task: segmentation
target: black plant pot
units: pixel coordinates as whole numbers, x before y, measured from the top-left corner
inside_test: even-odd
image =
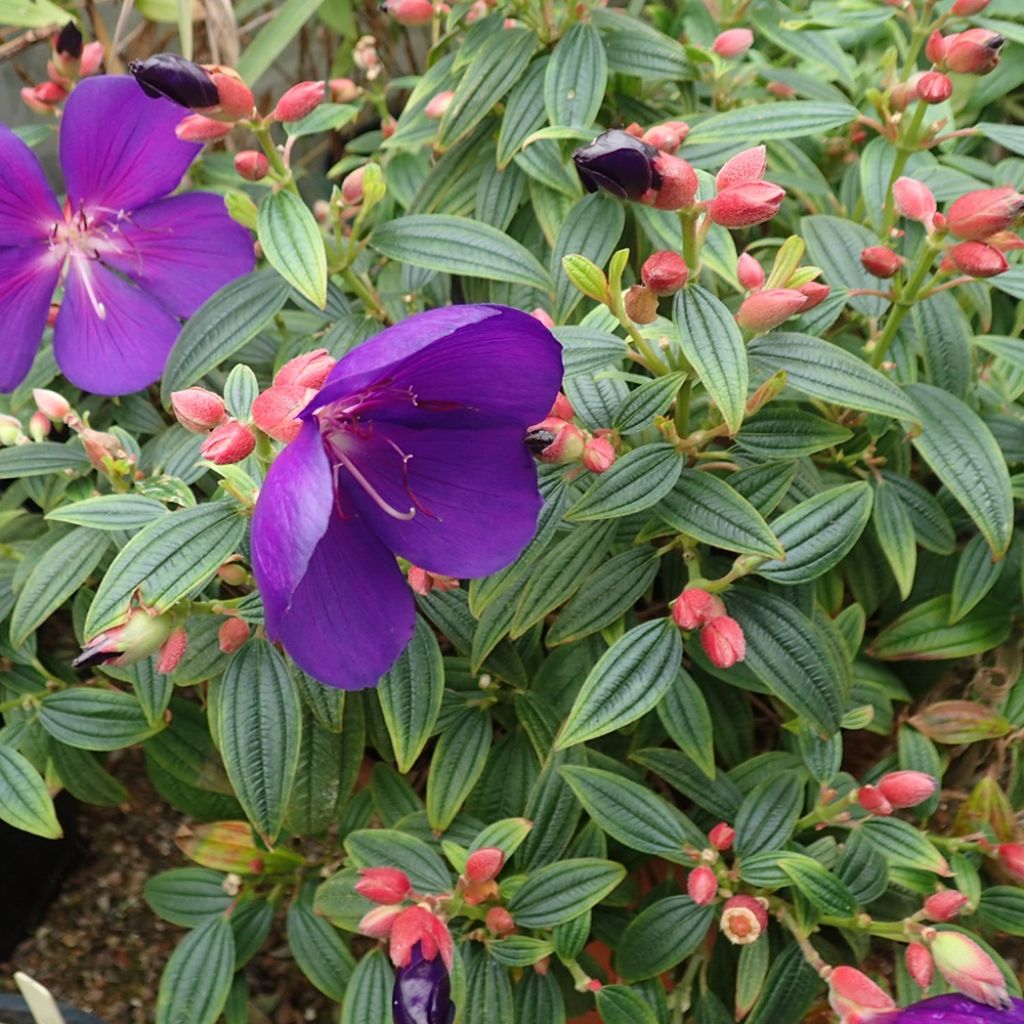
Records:
[[[0,1023],[5,1024],[35,1024],[35,1021],[24,1000],[18,995],[0,994]],[[62,1015],[66,1024],[105,1024],[101,1019],[89,1013],[62,1004],[58,1004]]]

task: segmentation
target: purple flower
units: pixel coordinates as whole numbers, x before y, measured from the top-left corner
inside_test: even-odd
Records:
[[[933,997],[893,1012],[882,1013],[871,1018],[872,1024],[939,1024],[1024,1024],[1024,1000],[1013,998],[1011,1007],[1005,1010],[993,1008],[960,995],[953,994]]]
[[[455,1016],[455,1008],[450,999],[450,978],[447,969],[440,955],[431,960],[424,959],[420,944],[415,944],[409,964],[398,969],[392,998],[393,1018],[394,1024],[451,1024]]]
[[[14,389],[28,373],[46,323],[51,299],[60,282],[64,294],[54,330],[54,355],[65,377],[81,389],[104,395],[126,394],[157,381],[180,328],[180,318],[190,316],[216,289],[253,268],[254,259],[250,234],[227,216],[221,196],[196,192],[168,198],[201,147],[179,141],[173,132],[182,110],[166,100],[151,101],[128,76],[105,77],[80,82],[67,101],[60,129],[60,158],[67,185],[67,202],[62,207],[50,189],[36,156],[11,130],[0,124],[0,320],[5,326],[5,357],[0,368],[0,392]]]
[[[589,193],[602,189],[621,199],[639,200],[648,190],[660,186],[660,177],[653,167],[653,162],[659,150],[622,130],[610,130],[601,134],[590,144],[577,150],[572,156],[579,176]]]
[[[281,642],[298,665],[321,682],[352,690],[374,685],[408,643],[415,624],[414,598],[395,560],[395,553],[428,571],[461,578],[488,575],[512,561],[532,537],[540,504],[534,463],[524,441],[526,428],[547,415],[562,379],[559,343],[536,319],[512,309],[491,305],[464,305],[414,315],[369,340],[337,362],[321,390],[301,414],[302,429],[272,465],[256,505],[252,527],[253,569],[263,598],[268,634]]]

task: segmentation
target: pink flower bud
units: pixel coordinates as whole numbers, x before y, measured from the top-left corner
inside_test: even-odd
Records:
[[[425,108],[424,112],[427,117],[433,119],[440,119],[449,108],[454,97],[454,91],[446,90],[436,94],[430,99]]]
[[[802,285],[796,289],[799,292],[805,297],[805,303],[799,312],[806,312],[818,306],[827,298],[830,293],[830,287],[821,282],[812,281]]]
[[[85,453],[91,465],[99,471],[106,472],[108,460],[122,460],[127,458],[127,454],[118,439],[113,434],[86,428],[79,432]]]
[[[719,822],[708,832],[708,837],[712,847],[721,852],[729,850],[731,848],[735,838],[735,829],[726,822]]]
[[[899,177],[893,185],[894,201],[897,209],[903,217],[923,223],[929,231],[938,206],[931,191],[924,183],[908,177]]]
[[[699,587],[686,587],[671,604],[671,612],[674,623],[681,629],[689,631],[706,625],[714,619],[725,615],[725,606],[720,598]]]
[[[575,413],[570,401],[562,392],[558,392],[553,405],[549,413],[549,417],[554,417],[566,421],[570,421],[574,418]]]
[[[785,82],[773,81],[767,84],[767,91],[778,98],[783,99],[790,99],[796,96],[796,90]]]
[[[530,427],[527,436],[527,448],[541,461],[549,464],[564,465],[579,462],[582,456],[586,440],[581,430],[573,424],[555,417],[549,417],[539,423]]]
[[[860,256],[860,262],[867,272],[879,278],[889,279],[897,273],[904,262],[903,258],[892,250],[884,246],[871,246],[862,250]]]
[[[969,902],[968,898],[957,890],[947,889],[930,895],[925,901],[923,907],[926,917],[932,921],[945,922],[954,919]]]
[[[713,619],[701,629],[699,636],[702,649],[713,665],[721,669],[726,669],[745,659],[745,638],[740,623],[726,614]]]
[[[624,293],[623,300],[626,313],[635,324],[646,324],[654,322],[657,318],[658,297],[654,292],[642,285],[633,285]]]
[[[329,79],[327,84],[331,101],[339,104],[352,102],[362,94],[362,90],[352,79],[345,77]]]
[[[934,962],[931,954],[925,946],[917,942],[911,942],[905,950],[905,965],[908,973],[918,986],[925,990],[929,989],[934,977]]]
[[[295,439],[301,429],[302,423],[297,417],[316,393],[315,389],[296,385],[275,385],[263,392],[254,400],[251,412],[253,423],[266,434],[276,440],[287,443]]]
[[[754,36],[751,30],[744,28],[735,28],[723,32],[716,37],[712,46],[713,51],[719,56],[726,59],[735,59],[744,55],[752,47],[754,40]]]
[[[379,904],[390,905],[401,903],[409,894],[412,888],[410,880],[404,872],[399,869],[391,867],[374,867],[361,869],[361,879],[354,887],[356,892],[368,899]]]
[[[643,141],[666,153],[676,153],[683,141],[681,134],[674,128],[666,124],[653,126],[645,131],[641,137]]]
[[[217,91],[219,101],[216,107],[200,109],[199,113],[204,113],[215,119],[231,122],[250,117],[253,113],[255,104],[252,92],[234,69],[216,65],[204,66]]]
[[[50,419],[43,413],[37,410],[30,416],[28,425],[29,433],[36,442],[41,441],[51,432],[52,426]]]
[[[953,91],[953,83],[944,73],[936,71],[931,71],[922,75],[916,85],[916,92],[919,99],[928,104],[937,104],[949,99]]]
[[[995,962],[979,945],[967,936],[955,931],[925,933],[935,965],[939,972],[953,988],[972,999],[998,1009],[1009,1009],[1011,1004],[1007,991],[1004,976]]]
[[[762,180],[765,176],[767,159],[765,146],[761,145],[743,151],[733,157],[725,163],[716,176],[716,189],[720,192],[732,187],[743,184]]]
[[[458,589],[460,584],[458,579],[444,575],[430,572],[412,564],[408,570],[407,579],[412,590],[416,593],[425,596],[435,590],[445,592]]]
[[[400,907],[395,905],[375,907],[362,917],[357,926],[357,930],[362,934],[372,938],[383,939],[389,937],[396,919],[405,911]]]
[[[938,788],[938,781],[932,776],[924,772],[907,770],[888,773],[878,782],[878,788],[888,801],[897,809],[917,806],[932,796]]]
[[[998,848],[998,857],[1004,868],[1016,881],[1024,883],[1024,845],[1017,843],[1003,843]]]
[[[1001,188],[978,190],[957,198],[946,213],[948,227],[951,233],[962,239],[980,240],[1009,228],[1024,213],[1024,196],[1009,186]]]
[[[32,391],[33,398],[38,410],[55,422],[64,422],[71,412],[71,407],[66,398],[58,393],[47,389],[37,388]]]
[[[765,902],[752,896],[741,894],[730,897],[725,903],[720,920],[720,930],[730,942],[740,945],[750,944],[756,941],[768,928],[768,916]]]
[[[320,348],[293,358],[284,364],[278,371],[274,378],[274,386],[299,386],[305,388],[318,389],[322,387],[337,362],[326,349]]]
[[[185,628],[179,628],[172,631],[161,648],[156,666],[156,672],[169,675],[178,665],[184,656],[189,642]]]
[[[703,864],[691,871],[687,878],[687,891],[693,902],[699,905],[707,905],[714,901],[718,891],[718,880],[713,869]]]
[[[388,0],[385,6],[386,11],[401,25],[408,27],[413,27],[428,24],[434,16],[434,7],[431,0]]]
[[[218,631],[218,647],[224,653],[232,653],[240,649],[248,640],[250,633],[250,626],[240,618],[232,616],[225,619]]]
[[[861,808],[870,814],[885,816],[892,814],[893,808],[891,804],[876,786],[866,785],[858,789],[857,799]]]
[[[23,101],[34,112],[46,115],[53,114],[55,105],[67,96],[67,91],[63,86],[48,80],[33,87],[25,87],[21,89],[20,94]]]
[[[585,442],[582,457],[583,464],[591,473],[600,474],[606,472],[614,465],[617,456],[614,447],[606,437],[591,437]]]
[[[708,205],[708,215],[713,222],[730,229],[746,228],[768,221],[776,215],[785,197],[785,192],[779,185],[766,181],[750,181],[727,188],[719,193]]]
[[[806,306],[807,298],[803,293],[795,289],[774,288],[752,293],[741,304],[735,316],[737,323],[746,330],[758,333],[769,331],[791,317]]]
[[[79,73],[80,77],[86,77],[93,74],[98,71],[102,63],[104,57],[103,44],[97,40],[84,45],[80,61]]]
[[[485,917],[485,925],[490,932],[500,937],[513,933],[515,927],[513,917],[505,907],[491,907]]]
[[[432,960],[440,953],[446,966],[451,969],[453,949],[453,941],[445,923],[424,907],[412,906],[401,911],[391,927],[389,953],[393,964],[397,967],[407,966],[410,961],[413,947],[419,942],[424,959]]]
[[[476,851],[470,854],[466,862],[465,877],[472,882],[485,882],[494,880],[505,864],[505,855],[501,849],[494,847],[488,847]]]
[[[699,189],[699,182],[692,166],[684,159],[662,152],[653,159],[652,166],[661,183],[655,189],[649,190],[640,200],[661,210],[680,210],[693,204]]]
[[[531,311],[529,315],[541,323],[550,330],[555,327],[555,322],[548,312],[538,307]]]
[[[226,414],[225,402],[221,397],[202,387],[195,386],[181,391],[173,392],[171,396],[173,412],[179,423],[191,432],[205,434],[224,421]]]
[[[950,37],[946,40],[944,62],[949,70],[958,73],[983,76],[992,71],[999,63],[1001,49],[1006,42],[1005,37],[986,29],[974,28]]]
[[[964,17],[971,16],[982,12],[988,5],[991,0],[956,0],[949,12],[953,15]]]
[[[343,180],[341,186],[342,197],[346,203],[355,205],[363,200],[363,180],[366,170],[365,165],[350,172]]]
[[[982,241],[966,241],[953,246],[948,252],[948,256],[954,266],[963,274],[977,278],[986,278],[996,276],[1005,272],[1010,268],[1005,256],[996,248]]]
[[[290,87],[279,99],[271,115],[275,120],[286,123],[300,120],[307,116],[323,102],[326,97],[325,81],[305,81]]]
[[[685,285],[688,277],[688,267],[682,257],[677,253],[669,251],[659,251],[652,254],[644,263],[641,269],[641,277],[644,285],[659,296],[673,294]]]
[[[948,41],[938,30],[934,30],[930,35],[926,43],[925,50],[926,57],[934,64],[940,64],[944,63]]]
[[[72,663],[73,667],[89,667],[100,664],[108,664],[120,667],[128,666],[149,657],[162,647],[171,633],[172,619],[166,615],[152,615],[141,609],[133,610],[124,624],[110,629],[91,638],[83,648],[81,653]]]
[[[827,980],[829,987],[829,1004],[838,1015],[842,1024],[867,1024],[878,1017],[883,1019],[887,1012],[895,1010],[896,1005],[892,998],[865,974],[854,967],[840,966],[830,970]]]
[[[190,142],[205,142],[218,140],[228,135],[232,130],[231,124],[211,119],[199,114],[191,114],[182,119],[175,127],[175,134],[179,140]]]
[[[738,257],[736,271],[740,285],[747,291],[752,291],[762,288],[765,282],[766,276],[763,268],[757,259],[748,253],[744,252]]]
[[[269,161],[265,155],[255,150],[244,150],[237,153],[234,158],[234,164],[236,171],[243,179],[254,182],[262,180],[269,172]]]
[[[254,433],[249,427],[234,419],[229,419],[214,429],[201,446],[200,453],[203,458],[218,465],[224,465],[236,463],[247,457],[255,449],[256,439]]]

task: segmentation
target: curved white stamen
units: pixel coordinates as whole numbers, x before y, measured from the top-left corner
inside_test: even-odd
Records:
[[[401,512],[385,500],[383,496],[377,491],[369,481],[358,469],[350,459],[339,450],[335,448],[333,453],[340,463],[348,470],[363,489],[379,508],[392,518],[405,521],[411,520],[416,515],[416,509],[412,507],[405,513]]]
[[[76,250],[72,250],[70,255],[78,261],[78,269],[81,281],[94,311],[100,320],[105,320],[107,315],[106,307],[98,298],[95,291],[86,254]]]

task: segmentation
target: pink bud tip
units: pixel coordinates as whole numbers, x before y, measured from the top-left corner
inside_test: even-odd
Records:
[[[627,314],[634,323],[643,325],[654,322],[657,318],[658,302],[658,295],[644,285],[632,285],[624,294],[623,299],[624,307]]]
[[[161,648],[156,666],[156,672],[169,675],[178,665],[186,652],[188,641],[186,630],[182,627],[172,631]]]
[[[998,857],[1006,871],[1019,882],[1024,883],[1024,845],[1017,843],[1003,843],[998,848]]]
[[[905,963],[908,973],[919,987],[926,990],[931,986],[934,976],[934,962],[930,952],[925,946],[917,942],[911,942],[905,950]]]
[[[865,1024],[874,1019],[875,1014],[884,1014],[895,1009],[895,1003],[889,995],[865,974],[856,968],[845,966],[839,966],[831,970],[828,975],[829,993],[829,1002],[834,1011],[839,1015],[842,1024]]]
[[[866,785],[859,788],[857,797],[860,807],[870,814],[885,816],[892,814],[893,808],[891,804],[876,786]]]
[[[322,387],[336,362],[326,349],[320,348],[296,357],[285,363],[274,377],[274,385],[295,386],[316,389]]]
[[[558,392],[553,405],[549,413],[549,417],[554,417],[568,422],[574,418],[575,413],[570,401],[562,392]]]
[[[175,134],[179,140],[191,142],[205,142],[219,140],[231,133],[232,124],[214,120],[199,114],[190,114],[183,119],[175,126]]]
[[[948,889],[930,895],[925,901],[923,907],[926,917],[932,921],[943,922],[949,921],[957,917],[968,904],[968,898],[957,890]]]
[[[644,263],[641,269],[641,277],[645,286],[660,296],[673,294],[685,285],[688,277],[688,268],[686,263],[678,253],[670,251],[659,251],[652,254]]]
[[[505,863],[505,855],[501,849],[493,847],[478,850],[470,854],[466,862],[465,875],[470,882],[485,882],[492,881],[498,875]]]
[[[977,278],[987,278],[996,276],[1009,270],[1009,265],[1004,255],[992,245],[979,241],[967,241],[954,246],[949,250],[948,255],[954,266],[963,274]]]
[[[967,936],[955,931],[940,931],[925,935],[937,969],[951,986],[970,998],[998,1009],[1009,1009],[1011,1005],[1004,976],[994,960],[975,942]]]
[[[217,65],[205,67],[216,89],[219,101],[216,107],[198,111],[217,119],[231,122],[250,117],[253,113],[255,104],[252,92],[234,69]]]
[[[714,901],[718,890],[718,880],[712,868],[703,865],[692,870],[687,877],[687,891],[693,902],[699,905],[707,905]]]
[[[200,449],[200,453],[203,458],[218,465],[224,465],[236,463],[246,458],[255,449],[256,439],[254,433],[249,427],[236,420],[231,419],[216,427],[206,439]]]
[[[103,44],[97,40],[84,45],[81,57],[79,73],[81,77],[86,77],[95,73],[100,67],[103,61],[104,55]]]
[[[802,285],[797,289],[805,298],[805,303],[800,310],[801,313],[806,312],[818,306],[827,298],[830,293],[830,287],[821,282],[812,281]]]
[[[204,388],[196,386],[181,391],[173,392],[171,396],[173,412],[179,423],[191,432],[205,434],[224,421],[226,414],[225,402],[221,397]]]
[[[408,895],[413,887],[407,875],[399,869],[390,867],[373,867],[360,870],[361,879],[353,888],[362,896],[374,902],[385,905],[400,904]]]
[[[762,288],[765,282],[766,276],[763,268],[757,259],[748,253],[744,252],[739,257],[737,261],[737,277],[741,286],[747,291],[752,291]]]
[[[555,324],[554,320],[548,312],[538,307],[531,311],[529,315],[541,323],[550,330],[554,328]]]
[[[953,82],[943,72],[931,71],[922,75],[916,86],[916,92],[919,99],[928,104],[937,104],[949,99],[953,91]]]
[[[400,906],[378,906],[369,911],[362,917],[357,926],[358,931],[362,934],[372,938],[383,939],[389,937],[396,919],[404,912]]]
[[[446,966],[451,970],[453,949],[453,941],[445,923],[424,907],[413,906],[402,910],[395,919],[390,932],[390,957],[396,967],[408,966],[414,946],[420,944],[423,957],[432,961],[439,953]]]
[[[1018,220],[1024,210],[1024,196],[1010,187],[974,191],[958,198],[950,207],[946,215],[949,230],[959,238],[969,240],[982,240],[993,234],[1006,230]]]
[[[582,457],[583,464],[591,473],[600,474],[606,472],[614,465],[617,456],[614,447],[606,437],[591,437],[585,442]]]
[[[717,36],[713,43],[712,48],[717,55],[725,59],[735,59],[744,55],[752,47],[754,40],[754,36],[751,30],[744,28],[735,28],[723,32]]]
[[[363,198],[363,180],[366,170],[365,165],[350,172],[343,180],[341,186],[342,197],[347,204],[356,204],[361,202]]]
[[[962,74],[985,75],[995,69],[999,62],[1001,50],[1006,41],[1005,37],[987,29],[973,28],[949,37],[945,41],[944,63],[948,70]]]
[[[899,771],[886,774],[879,782],[878,788],[895,809],[917,806],[933,795],[938,788],[938,781],[932,776],[926,773],[917,771]]]
[[[269,172],[269,161],[264,154],[254,150],[245,150],[237,153],[234,158],[234,164],[236,171],[243,179],[254,182],[262,180]]]
[[[455,94],[454,91],[446,90],[436,94],[430,99],[425,108],[424,112],[427,117],[433,119],[440,119],[446,112],[450,106]]]
[[[408,27],[413,27],[428,24],[434,16],[434,8],[432,0],[388,0],[385,6],[386,11],[401,25]]]
[[[933,64],[940,64],[944,63],[948,40],[942,36],[938,30],[934,30],[929,36],[925,48],[925,53],[928,60],[932,61]]]
[[[689,126],[684,122],[673,121],[653,126],[645,131],[641,137],[643,141],[666,153],[675,153],[680,147],[689,131]]]
[[[720,598],[699,587],[686,587],[671,604],[671,612],[673,620],[680,629],[691,630],[698,628],[725,614],[725,606]]]
[[[746,330],[758,333],[769,331],[805,308],[808,299],[800,290],[775,288],[756,292],[748,296],[740,306],[735,317],[738,324]]]
[[[896,207],[903,217],[923,223],[930,231],[932,221],[937,209],[935,197],[929,188],[922,182],[905,176],[897,179],[893,187],[893,194]]]
[[[860,262],[867,272],[877,277],[887,279],[892,277],[898,272],[904,261],[902,257],[886,246],[871,246],[862,250],[860,256]]]
[[[753,182],[761,181],[765,175],[767,158],[765,145],[761,145],[743,151],[733,157],[725,163],[716,176],[716,189],[720,192],[732,187]]]
[[[32,413],[29,419],[29,432],[35,441],[41,441],[51,432],[52,426],[50,419],[43,413],[37,410],[36,412]]]
[[[966,17],[981,13],[988,5],[991,0],[956,0],[949,12],[955,16]]]
[[[232,653],[240,649],[248,640],[250,633],[250,627],[243,619],[235,617],[227,617],[218,630],[218,647],[224,653]]]
[[[440,574],[430,572],[411,564],[407,577],[411,589],[416,593],[425,596],[435,590],[443,592],[458,589],[459,585],[458,579]]]
[[[693,168],[685,159],[661,151],[652,161],[652,167],[661,180],[657,189],[651,189],[641,198],[642,202],[662,210],[681,210],[693,204],[699,189],[699,182]]]
[[[702,649],[713,665],[718,668],[726,669],[745,659],[745,638],[740,623],[726,614],[713,619],[701,629],[699,636]]]
[[[288,89],[278,101],[272,113],[273,118],[282,122],[292,122],[300,120],[308,115],[320,105],[326,97],[325,81],[306,81],[297,84]]]
[[[262,393],[253,402],[251,413],[254,424],[267,435],[281,442],[288,443],[295,439],[300,431],[302,424],[297,417],[316,393],[315,389],[301,386],[301,385],[276,384]]]
[[[58,393],[47,389],[37,388],[32,391],[33,399],[39,411],[43,413],[50,419],[57,422],[63,422],[71,412],[71,407],[66,398]]]
[[[754,943],[768,928],[768,916],[765,903],[752,896],[741,894],[730,897],[725,903],[720,920],[720,930],[731,943],[743,945]]]
[[[499,937],[507,935],[514,931],[515,926],[512,916],[505,907],[491,907],[485,917],[485,924],[488,930]]]
[[[745,182],[726,188],[718,193],[708,206],[708,214],[713,222],[730,229],[746,228],[768,221],[776,215],[785,197],[785,191],[778,185],[768,181],[759,180]]]
[[[712,827],[708,834],[709,840],[713,848],[721,852],[729,850],[731,848],[735,838],[735,829],[726,822],[721,822]]]

